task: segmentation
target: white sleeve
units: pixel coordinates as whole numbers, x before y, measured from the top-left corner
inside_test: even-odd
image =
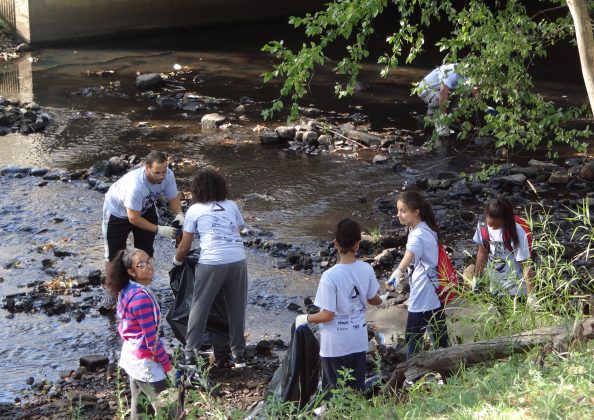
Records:
[[[176,183],[175,178],[173,172],[169,169],[167,169],[167,176],[165,182],[164,190],[164,194],[167,199],[167,200],[171,200],[177,197],[178,196],[178,192]]]
[[[367,266],[369,270],[368,280],[369,278],[368,288],[367,292],[366,297],[368,300],[373,298],[378,292],[380,287],[374,271],[372,267],[368,264]]]
[[[518,246],[514,246],[514,254],[516,261],[524,261],[530,258],[530,254],[527,236],[527,232],[522,228],[523,227],[516,222],[516,226],[519,242]]]
[[[197,219],[199,215],[198,212],[194,206],[191,206],[188,210],[186,214],[185,221],[184,219],[183,231],[186,232],[194,234],[198,233],[196,228],[197,226]]]
[[[132,181],[130,185],[126,187],[124,202],[124,206],[128,209],[136,211],[142,211],[145,197],[145,195],[142,187],[137,184],[133,178],[124,181]]]
[[[314,304],[320,308],[320,310],[324,310],[336,313],[337,300],[337,296],[336,291],[334,285],[330,280],[330,279],[325,272],[321,277],[320,281],[314,302]]]
[[[239,209],[236,203],[232,202],[233,205],[235,210],[236,216],[236,223],[239,228],[243,227],[245,224],[245,222]]]

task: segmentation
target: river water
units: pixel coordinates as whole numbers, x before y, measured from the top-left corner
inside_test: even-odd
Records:
[[[306,247],[332,237],[332,228],[339,219],[351,215],[367,228],[391,226],[389,217],[373,213],[371,202],[403,186],[408,179],[387,166],[372,164],[373,152],[361,151],[310,157],[283,152],[279,146],[261,146],[252,129],[259,124],[280,125],[282,121],[262,123],[257,105],[229,129],[203,131],[200,126],[201,113],[156,109],[154,101],[137,93],[134,86],[136,72],[172,72],[176,63],[185,68],[173,78],[189,92],[230,100],[229,111],[246,95],[258,103],[275,97],[277,85],[263,85],[260,74],[270,69],[271,59],[258,50],[265,41],[283,33],[278,27],[268,36],[256,27],[244,27],[224,36],[214,30],[139,38],[93,45],[39,49],[6,66],[0,78],[0,95],[38,102],[54,119],[45,132],[24,136],[15,133],[0,138],[0,167],[15,164],[69,170],[89,168],[96,161],[125,153],[141,156],[153,149],[219,168],[228,179],[232,199],[237,201],[246,219],[256,228],[270,230],[278,240]],[[52,279],[41,267],[41,259],[53,258],[55,270],[82,277],[103,265],[100,223],[103,195],[88,189],[84,183],[52,181],[40,188],[38,178],[28,177],[21,179],[0,178],[0,257],[1,297],[26,290],[31,281]],[[77,368],[79,357],[90,353],[107,354],[113,361],[119,345],[111,319],[88,315],[81,323],[60,321],[56,316],[16,314],[14,319],[6,319],[7,311],[0,310],[0,368],[3,378],[0,387],[0,401],[12,399],[29,377],[57,379],[59,370]],[[370,116],[372,129],[394,128],[415,129],[411,113],[424,111],[421,102],[410,96],[410,82],[421,79],[428,69],[406,68],[386,79],[377,78],[378,66],[366,65],[361,76],[370,88],[343,102],[332,97],[331,74],[322,72],[312,86],[311,104],[332,116],[362,112]],[[319,276],[275,268],[276,260],[262,253],[249,250],[250,299],[260,294],[282,295],[297,302],[304,296],[314,294]],[[294,312],[248,305],[247,333],[252,344],[264,336],[287,338]],[[421,171],[466,170],[474,160],[469,154],[440,152],[404,162]],[[174,248],[167,240],[156,240],[157,277],[154,284],[158,293],[167,294],[168,281],[166,275]],[[61,260],[37,248],[50,243],[75,253]],[[194,167],[176,171],[181,189],[186,188]],[[105,77],[88,75],[103,70],[113,70],[115,74]]]

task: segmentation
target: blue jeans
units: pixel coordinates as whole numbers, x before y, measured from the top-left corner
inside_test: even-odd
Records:
[[[407,359],[409,359],[421,349],[421,342],[427,326],[431,326],[431,336],[434,346],[441,348],[448,346],[448,335],[445,314],[442,306],[433,310],[422,312],[408,312],[407,322],[405,332],[405,340],[407,344]]]

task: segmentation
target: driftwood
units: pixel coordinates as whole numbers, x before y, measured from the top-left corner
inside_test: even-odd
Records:
[[[468,367],[485,361],[503,358],[514,353],[525,352],[535,347],[548,345],[560,350],[565,349],[572,341],[589,340],[594,339],[594,318],[587,318],[579,323],[576,327],[570,326],[563,326],[544,328],[513,335],[509,337],[503,337],[439,349],[419,354],[411,359],[397,365],[391,377],[386,386],[385,392],[392,392],[401,389],[405,380],[414,380],[429,372],[439,372],[444,378],[459,369],[461,365]]]

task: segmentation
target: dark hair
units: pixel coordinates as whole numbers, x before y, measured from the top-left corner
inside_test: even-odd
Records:
[[[345,254],[353,250],[355,243],[361,240],[361,227],[357,222],[347,218],[340,220],[337,225],[335,235],[335,239],[338,244],[340,253]]]
[[[110,262],[106,278],[105,286],[112,296],[117,297],[120,291],[128,285],[130,276],[127,270],[132,267],[133,257],[140,250],[136,248],[130,248],[118,251],[112,261]]]
[[[516,247],[519,243],[519,239],[516,227],[515,215],[512,204],[504,196],[500,195],[498,197],[491,200],[488,202],[486,210],[486,215],[491,218],[503,221],[503,228],[507,233]]]
[[[212,167],[205,167],[198,172],[192,179],[190,188],[192,197],[194,203],[205,203],[209,202],[222,201],[226,199],[228,195],[228,191],[225,179],[223,177],[217,170]]]
[[[156,150],[152,150],[146,157],[145,160],[145,164],[150,167],[155,162],[159,164],[166,163],[167,159],[166,155],[162,152]]]
[[[426,223],[430,229],[432,229],[437,235],[439,240],[439,229],[431,206],[423,197],[419,192],[411,190],[402,192],[398,196],[396,201],[402,201],[410,210],[419,210],[420,219]]]

